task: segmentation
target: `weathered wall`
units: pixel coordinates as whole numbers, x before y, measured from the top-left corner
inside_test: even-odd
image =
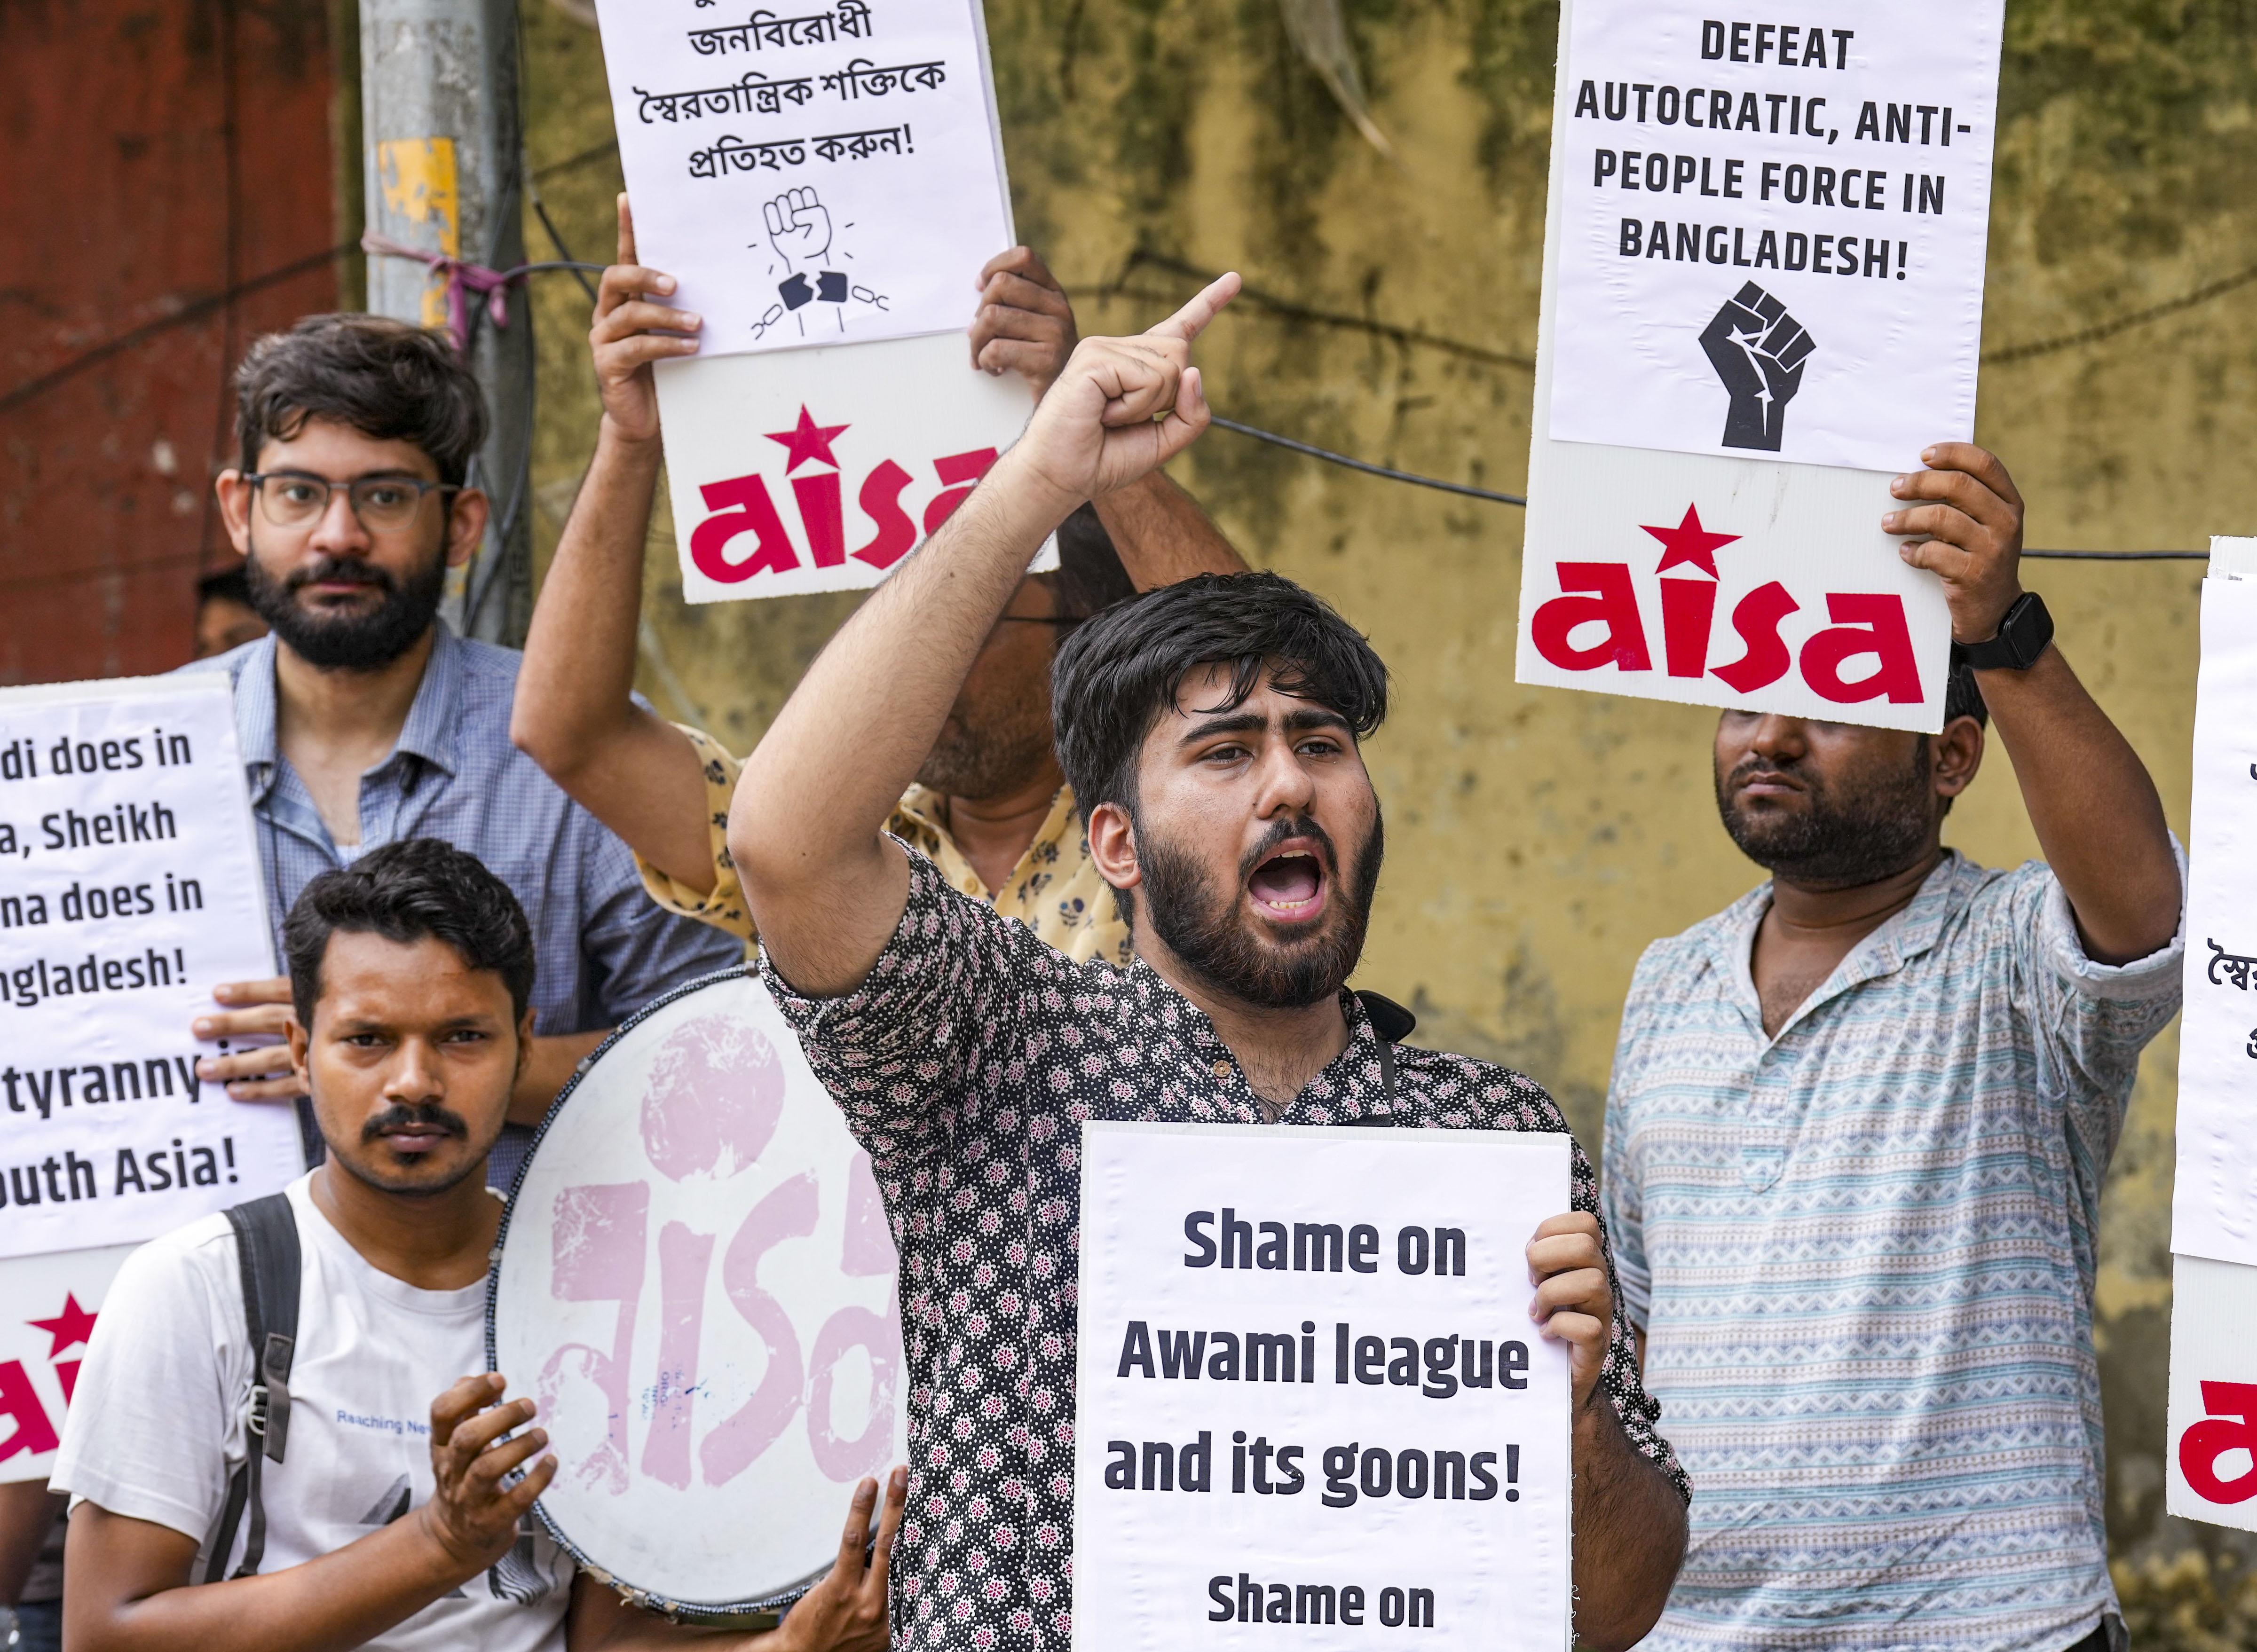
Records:
[[[336,34],[329,0],[0,0],[0,684],[169,670],[189,658],[197,575],[229,553],[208,477],[233,457],[228,372],[249,338],[310,311],[333,308],[357,283],[358,259],[327,257],[358,215],[350,191],[341,198],[333,153],[357,150],[351,131],[333,145]]]
[[[1201,345],[1212,399],[1228,415],[1410,469],[1513,490],[1525,472],[1556,9],[1540,0],[1348,0],[1348,16],[1376,113],[1403,156],[1394,166],[1364,144],[1289,44],[1277,0],[989,0],[1018,223],[1075,291],[1085,331],[1143,326],[1192,288],[1194,271],[1238,267],[1252,288]],[[1425,1039],[1523,1065],[1553,1087],[1595,1146],[1620,999],[1640,948],[1716,909],[1757,880],[1716,824],[1706,758],[1712,713],[1511,684],[1519,513],[1336,470],[1217,430],[1178,469],[1254,560],[1310,583],[1368,629],[1398,674],[1397,710],[1369,753],[1393,825],[1391,861],[1362,980],[1418,1005]],[[1985,342],[1993,351],[2054,340],[2192,292],[2246,266],[2256,224],[2251,6],[2232,1],[2011,0]],[[2245,286],[2105,338],[1986,367],[1978,435],[2006,457],[2030,499],[2034,545],[2197,547],[2211,531],[2249,531],[2257,286]],[[2106,1201],[2100,1314],[2112,1447],[2108,1507],[2124,1581],[2149,1645],[2243,1645],[2257,1622],[2233,1545],[2160,1514],[2175,1032],[2150,1052]],[[2184,830],[2198,565],[2028,565],[2058,618],[2063,647],[2154,767],[2175,826]],[[662,535],[648,583],[657,647],[643,681],[662,709],[701,715],[739,748],[752,742],[844,607],[838,600],[683,609]],[[553,1],[528,11],[527,139],[536,166],[586,151],[610,135],[595,38]],[[555,282],[542,290],[542,532],[550,542],[592,432],[582,296]],[[1983,861],[2013,862],[2036,852],[2006,756],[1994,748],[1990,771],[1952,818],[1951,840]],[[605,245],[617,161],[605,155],[545,179],[550,208],[582,253]]]

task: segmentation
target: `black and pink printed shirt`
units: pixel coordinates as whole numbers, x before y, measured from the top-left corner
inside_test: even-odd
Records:
[[[1089,1119],[1262,1123],[1263,1107],[1206,1015],[1142,964],[1125,971],[1067,959],[1016,921],[949,887],[927,859],[910,851],[911,890],[898,928],[860,988],[834,999],[797,994],[763,959],[763,973],[813,1064],[873,1160],[899,1249],[909,1393],[909,1505],[893,1565],[895,1645],[986,1652],[1062,1652],[1071,1635],[1075,1346],[1082,1121]],[[1279,1126],[1342,1124],[1390,1114],[1403,1127],[1567,1132],[1563,1118],[1545,1091],[1519,1073],[1472,1058],[1401,1046],[1390,1105],[1376,1033],[1360,1000],[1343,992],[1351,1041],[1284,1112]],[[1690,1494],[1640,1380],[1634,1343],[1619,1316],[1602,1380],[1631,1442]],[[1579,1147],[1572,1154],[1574,1208],[1597,1211],[1595,1175]]]

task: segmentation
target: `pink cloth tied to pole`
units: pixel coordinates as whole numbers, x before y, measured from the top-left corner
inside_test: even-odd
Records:
[[[469,328],[466,291],[483,294],[491,322],[498,328],[507,326],[507,289],[527,279],[524,268],[501,271],[440,253],[405,246],[371,231],[364,233],[360,244],[364,252],[410,258],[424,264],[435,274],[446,277],[449,333],[458,354],[468,351]]]

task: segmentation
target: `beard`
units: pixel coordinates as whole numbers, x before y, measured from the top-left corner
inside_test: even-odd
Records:
[[[1778,772],[1774,766],[1751,756],[1716,785],[1717,803],[1724,828],[1742,853],[1768,870],[1808,887],[1850,887],[1878,880],[1905,870],[1925,852],[1934,827],[1935,803],[1929,740],[1921,738],[1911,766],[1893,770],[1874,770],[1851,775],[1836,787],[1807,768],[1795,771],[1805,789],[1807,806],[1801,811],[1758,814],[1735,805],[1732,795],[1751,773]]]
[[[1047,697],[1033,694],[994,705],[973,705],[959,699],[916,776],[917,782],[943,795],[981,801],[1007,795],[1029,783],[1051,757],[1053,738]]]
[[[359,559],[329,555],[279,580],[252,551],[244,567],[253,607],[279,639],[308,664],[321,670],[372,671],[389,665],[407,653],[430,629],[443,595],[448,567],[441,552],[403,582],[386,569]],[[381,592],[384,599],[371,609],[356,612],[324,612],[301,605],[298,592],[312,582],[361,583]]]
[[[1139,826],[1143,890],[1153,929],[1190,973],[1213,992],[1260,1009],[1300,1009],[1337,994],[1359,961],[1383,856],[1383,822],[1376,813],[1371,832],[1354,867],[1344,873],[1329,836],[1312,820],[1279,821],[1241,862],[1234,886],[1219,889],[1193,856]],[[1318,930],[1280,941],[1275,926],[1241,909],[1240,895],[1253,872],[1280,844],[1297,836],[1316,842],[1337,903]]]

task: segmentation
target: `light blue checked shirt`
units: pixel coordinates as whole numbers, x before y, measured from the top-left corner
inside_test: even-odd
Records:
[[[547,1036],[607,1029],[676,985],[743,962],[742,943],[723,932],[662,911],[647,898],[631,851],[510,743],[508,728],[520,655],[457,636],[439,621],[434,649],[393,752],[360,779],[361,851],[407,837],[439,837],[478,858],[516,893],[528,918],[536,946],[535,1031]],[[279,958],[281,921],[300,892],[317,873],[347,864],[323,822],[309,791],[278,751],[274,639],[271,636],[184,669],[228,671],[233,682],[235,714]],[[510,1126],[488,1164],[491,1183],[509,1186],[532,1133]],[[309,1158],[318,1156],[318,1135],[308,1134]]]
[[[2112,968],[2086,957],[2062,889],[2044,865],[1992,872],[1949,852],[1909,907],[1867,937],[1771,1040],[1764,1034],[1750,961],[1769,885],[1645,954],[1630,990],[1609,1099],[1603,1198],[1627,1317],[1646,1338],[1645,1380],[1694,1486],[1689,1550],[1663,1620],[1643,1646],[1660,1651],[2062,1652],[2118,1611],[2105,1564],[2101,1395],[2091,1331],[2099,1199],[2141,1050],[2178,1009],[2183,935],[2148,958]]]

